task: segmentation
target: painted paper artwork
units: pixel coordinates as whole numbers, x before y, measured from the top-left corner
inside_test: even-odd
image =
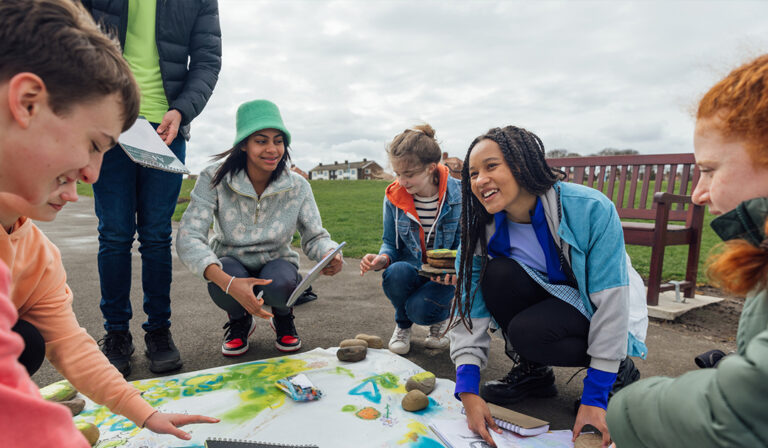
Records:
[[[365,360],[355,363],[340,362],[335,356],[336,348],[315,350],[293,355],[132,382],[155,408],[165,412],[194,413],[220,418],[221,423],[208,425],[191,425],[183,428],[193,436],[189,442],[167,435],[159,435],[138,427],[128,420],[86,399],[86,409],[74,420],[94,423],[102,432],[97,447],[151,448],[170,447],[204,447],[205,438],[224,437],[285,444],[315,444],[322,448],[366,447],[436,448],[444,446],[428,427],[432,419],[462,419],[461,403],[453,397],[454,382],[438,378],[435,389],[429,396],[430,405],[424,410],[416,413],[404,411],[400,404],[405,392],[404,384],[411,375],[424,371],[419,366],[386,350],[369,349]],[[300,373],[305,374],[322,393],[322,398],[316,401],[296,402],[274,385],[277,380]]]

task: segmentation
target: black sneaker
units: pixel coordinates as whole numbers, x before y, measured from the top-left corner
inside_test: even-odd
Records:
[[[317,294],[312,291],[312,287],[310,286],[300,295],[294,304],[296,306],[316,300],[318,298]]]
[[[557,395],[554,373],[551,367],[521,359],[520,363],[511,369],[509,373],[502,379],[487,382],[482,385],[480,392],[481,397],[488,402],[500,405],[508,405],[516,403],[528,397],[551,397]]]
[[[130,376],[131,369],[130,358],[134,351],[131,334],[127,331],[108,331],[104,337],[98,341],[99,346],[111,364],[116,367],[119,372],[125,377]]]
[[[244,317],[237,319],[231,319],[222,327],[226,330],[221,349],[223,355],[228,356],[237,356],[243,354],[248,351],[249,347],[248,339],[255,329],[256,322],[250,314],[246,314]]]
[[[641,374],[634,364],[634,363],[630,357],[627,357],[621,361],[617,374],[617,378],[613,385],[611,390],[609,393],[609,399],[619,391],[630,384],[640,379]]]
[[[270,320],[270,325],[276,334],[275,347],[282,352],[293,352],[299,350],[301,347],[301,341],[295,328],[294,321],[293,309],[291,309],[289,314],[281,316],[276,314]]]
[[[609,400],[619,391],[630,384],[640,379],[641,374],[634,364],[630,357],[626,357],[620,364],[617,374],[617,378],[609,392],[608,400]],[[582,401],[578,398],[574,403],[574,414],[577,414]]]
[[[172,339],[170,331],[167,327],[146,332],[145,337],[146,350],[145,354],[150,360],[149,370],[155,373],[161,373],[179,369],[182,365],[179,352]]]

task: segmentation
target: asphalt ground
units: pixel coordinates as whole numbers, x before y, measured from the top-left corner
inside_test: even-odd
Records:
[[[321,276],[312,286],[319,299],[295,308],[295,323],[302,340],[301,351],[338,346],[340,341],[360,333],[376,334],[388,342],[394,328],[394,311],[381,288],[381,274],[372,272],[360,277],[358,259],[348,259],[342,272],[332,277]],[[261,321],[250,339],[251,349],[241,357],[227,358],[219,352],[227,315],[214,305],[207,293],[206,282],[186,269],[176,256],[174,249],[174,275],[171,294],[172,302],[172,333],[183,360],[182,372],[281,356],[274,346],[274,334],[266,321]],[[78,202],[66,206],[55,222],[38,224],[61,251],[70,286],[74,294],[74,308],[80,324],[97,340],[104,336],[103,321],[99,307],[100,293],[97,265],[97,223],[91,198],[82,197]],[[696,368],[692,357],[715,347],[712,341],[695,334],[685,334],[670,327],[651,322],[647,340],[649,355],[647,360],[635,360],[643,377],[659,375],[675,376]],[[553,398],[530,399],[516,405],[513,409],[550,421],[553,429],[571,429],[574,419],[574,402],[580,395],[585,371],[573,368],[555,368],[559,395]],[[144,349],[142,324],[146,317],[142,309],[140,253],[137,242],[134,246],[131,299],[134,312],[131,329],[136,349],[132,359],[132,372],[128,379],[135,380],[160,376],[149,371]],[[455,380],[454,368],[447,351],[427,350],[422,343],[428,329],[415,326],[411,350],[405,357],[442,378]],[[503,377],[512,365],[505,355],[503,340],[494,336],[491,348],[489,364],[481,373],[484,381]],[[60,374],[46,361],[32,379],[42,386],[61,379]],[[300,272],[305,273],[312,263],[302,255]]]

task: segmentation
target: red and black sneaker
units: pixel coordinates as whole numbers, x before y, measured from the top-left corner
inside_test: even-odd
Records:
[[[276,334],[275,347],[282,352],[293,352],[299,350],[301,347],[301,341],[295,328],[293,310],[292,307],[288,315],[282,315],[275,314],[270,320],[270,325]]]
[[[221,349],[224,356],[238,356],[243,354],[248,351],[249,347],[248,340],[249,336],[254,332],[256,323],[250,314],[238,319],[231,319],[222,327],[226,330]]]

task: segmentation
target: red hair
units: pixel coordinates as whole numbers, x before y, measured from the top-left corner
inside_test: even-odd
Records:
[[[765,287],[768,280],[768,239],[764,240],[760,246],[755,246],[742,239],[736,239],[723,244],[724,249],[722,253],[711,256],[708,261],[707,274],[717,287],[721,287],[735,294],[744,295],[751,291],[757,285]],[[768,233],[768,221],[766,221],[764,231]]]
[[[714,127],[726,137],[744,141],[746,149],[756,164],[768,167],[768,107],[768,54],[759,57],[735,69],[710,89],[699,102],[696,119],[719,118]]]

